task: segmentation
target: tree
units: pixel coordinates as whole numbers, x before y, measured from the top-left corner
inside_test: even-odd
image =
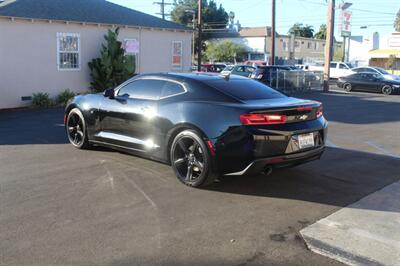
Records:
[[[325,40],[326,38],[326,24],[322,24],[319,29],[319,31],[315,33],[314,38],[319,39]]]
[[[100,53],[100,57],[94,59],[88,63],[91,72],[90,75],[92,80],[91,83],[91,89],[98,92],[104,91],[105,89],[116,86],[134,75],[136,66],[135,65],[135,57],[131,55],[126,55],[121,42],[117,40],[119,32],[119,27],[114,31],[108,30],[108,34],[104,36],[106,43],[102,44],[102,48]]]
[[[221,5],[217,6],[216,2],[213,0],[202,0],[202,22],[205,27],[210,27],[218,29],[226,27],[228,22],[229,15]],[[193,14],[189,12],[190,10],[195,12],[195,18],[197,21],[198,15],[198,0],[174,0],[174,6],[171,12],[171,18],[174,22],[186,25],[192,25]]]
[[[334,52],[333,59],[333,61],[342,61],[343,57],[343,49],[339,48],[336,48]]]
[[[397,13],[394,23],[394,27],[397,32],[400,32],[400,8],[399,11]]]
[[[395,55],[394,56],[393,54],[389,56],[388,59],[385,64],[385,68],[388,69],[392,70],[393,73],[394,67],[395,69],[397,59]]]
[[[296,36],[304,37],[308,38],[312,38],[314,35],[314,30],[312,26],[308,25],[303,26],[303,24],[301,23],[295,23],[289,30],[288,34],[293,34]]]
[[[212,42],[208,44],[205,55],[208,59],[212,61],[229,62],[243,61],[247,52],[246,48],[244,45],[233,43],[232,41],[226,40],[224,41],[216,42]]]
[[[228,23],[229,15],[221,5],[217,6],[216,2],[213,0],[202,0],[202,19],[203,29],[208,29],[202,32],[202,50],[205,51],[206,47],[204,41],[208,39],[210,35],[208,30],[213,29],[225,29]],[[194,23],[196,28],[196,25],[198,17],[198,0],[174,0],[174,6],[171,12],[171,17],[172,21],[191,27],[193,26],[193,11],[194,13],[195,19]],[[198,40],[197,32],[195,32],[195,38],[194,43],[197,44]],[[195,55],[199,52],[195,49]]]

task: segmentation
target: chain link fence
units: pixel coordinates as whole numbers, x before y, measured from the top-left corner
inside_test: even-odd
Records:
[[[287,94],[302,92],[306,92],[312,90],[321,90],[323,87],[323,72],[300,71],[286,70],[279,70],[270,71],[267,77],[266,84],[271,87],[279,91],[281,91]]]

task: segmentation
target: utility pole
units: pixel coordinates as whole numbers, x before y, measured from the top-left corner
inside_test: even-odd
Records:
[[[272,0],[272,14],[271,31],[271,60],[270,58],[271,65],[275,65],[275,32],[276,32],[275,28],[276,28],[275,24],[275,20],[276,10],[275,11],[276,1],[274,0]]]
[[[163,20],[165,20],[165,15],[166,17],[165,10],[165,6],[170,5],[174,5],[171,3],[165,3],[165,0],[161,0],[161,2],[153,2],[153,4],[161,5],[160,6],[160,13],[156,13],[160,15],[161,15]]]
[[[342,51],[343,53],[342,58],[342,62],[345,62],[346,60],[346,38],[347,37],[343,36],[343,46]]]
[[[197,69],[200,73],[201,69],[202,55],[202,0],[198,0],[198,17],[197,21],[198,25],[198,37],[197,50],[198,54],[197,63]]]
[[[195,40],[196,20],[196,11],[191,9],[185,10],[186,13],[192,14],[192,30],[193,28],[192,37],[192,64],[196,63],[195,62],[195,48],[196,50]]]
[[[324,75],[324,79],[323,88],[324,92],[328,92],[329,91],[330,69],[330,64],[332,57],[332,52],[334,33],[334,28],[335,4],[335,0],[329,0],[328,6],[327,17],[328,17],[327,22],[327,29],[325,49],[325,54]]]

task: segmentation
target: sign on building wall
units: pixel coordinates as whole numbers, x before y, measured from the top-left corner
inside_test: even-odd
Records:
[[[125,39],[123,43],[123,47],[125,51],[126,54],[130,55],[134,55],[139,53],[139,47],[140,49],[139,42],[137,39]]]
[[[342,37],[347,37],[351,36],[351,26],[352,12],[347,10],[342,10],[340,16],[340,22],[339,29]]]

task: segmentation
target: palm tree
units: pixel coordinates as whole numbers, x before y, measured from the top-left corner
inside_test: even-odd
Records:
[[[315,33],[314,38],[319,39],[325,40],[326,38],[326,24],[322,24],[319,29],[319,31]]]
[[[397,32],[400,32],[400,8],[399,11],[397,13],[394,23],[394,27]]]

